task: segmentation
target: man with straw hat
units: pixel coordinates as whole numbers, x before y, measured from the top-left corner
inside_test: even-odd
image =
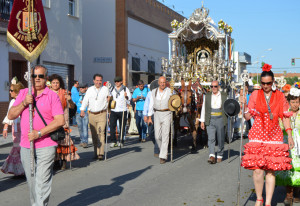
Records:
[[[159,156],[161,165],[165,163],[167,159],[169,140],[169,136],[171,125],[172,120],[171,119],[171,112],[179,108],[181,104],[180,98],[174,94],[172,97],[171,89],[166,87],[166,78],[162,76],[158,80],[159,87],[153,90],[149,105],[149,111],[154,111],[154,115],[155,123],[154,121],[155,139],[160,150]],[[149,112],[147,116],[151,117],[151,112]]]

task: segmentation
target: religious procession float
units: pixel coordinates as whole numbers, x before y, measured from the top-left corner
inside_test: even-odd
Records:
[[[233,28],[222,20],[220,20],[217,25],[209,15],[209,10],[203,6],[195,10],[189,19],[184,19],[181,23],[174,19],[171,23],[173,30],[168,36],[170,44],[169,58],[162,58],[162,74],[167,77],[170,84],[170,88],[176,91],[181,101],[181,107],[176,111],[174,116],[175,128],[174,143],[177,144],[177,131],[181,129],[184,123],[193,137],[192,150],[196,150],[196,141],[199,124],[196,119],[200,118],[200,113],[203,101],[203,95],[206,91],[204,87],[210,85],[213,80],[218,80],[223,90],[226,91],[234,84],[233,74],[236,67],[231,59],[231,49],[233,41],[231,35]]]
[[[232,27],[221,20],[216,25],[209,15],[209,10],[203,7],[195,10],[189,19],[185,19],[181,22],[174,20],[170,23],[174,31],[168,35],[171,43],[170,59],[162,58],[162,71],[165,76],[170,76],[176,85],[176,83],[181,82],[182,78],[187,83],[190,79],[194,85],[197,81],[202,85],[206,85],[214,80],[218,80],[225,87],[230,84],[234,70],[234,65],[231,60],[231,45],[233,41],[231,37]]]

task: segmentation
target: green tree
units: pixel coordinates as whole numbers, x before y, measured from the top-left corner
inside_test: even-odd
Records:
[[[294,85],[294,83],[298,81],[298,77],[296,76],[292,77],[285,78],[287,82],[287,84]]]

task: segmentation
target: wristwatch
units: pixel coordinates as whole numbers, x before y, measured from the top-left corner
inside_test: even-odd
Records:
[[[40,131],[38,131],[38,138],[41,138],[42,135]]]

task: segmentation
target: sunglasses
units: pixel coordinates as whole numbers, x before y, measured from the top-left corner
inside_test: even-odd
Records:
[[[40,74],[36,75],[37,74],[32,74],[31,76],[32,78],[36,78],[39,77],[40,79],[44,79],[45,77],[45,75],[44,74]]]
[[[209,87],[213,88],[217,88],[219,86],[212,85]]]
[[[270,86],[274,83],[272,82],[261,82],[262,85],[266,85]]]
[[[14,90],[9,90],[10,92],[14,92]]]

